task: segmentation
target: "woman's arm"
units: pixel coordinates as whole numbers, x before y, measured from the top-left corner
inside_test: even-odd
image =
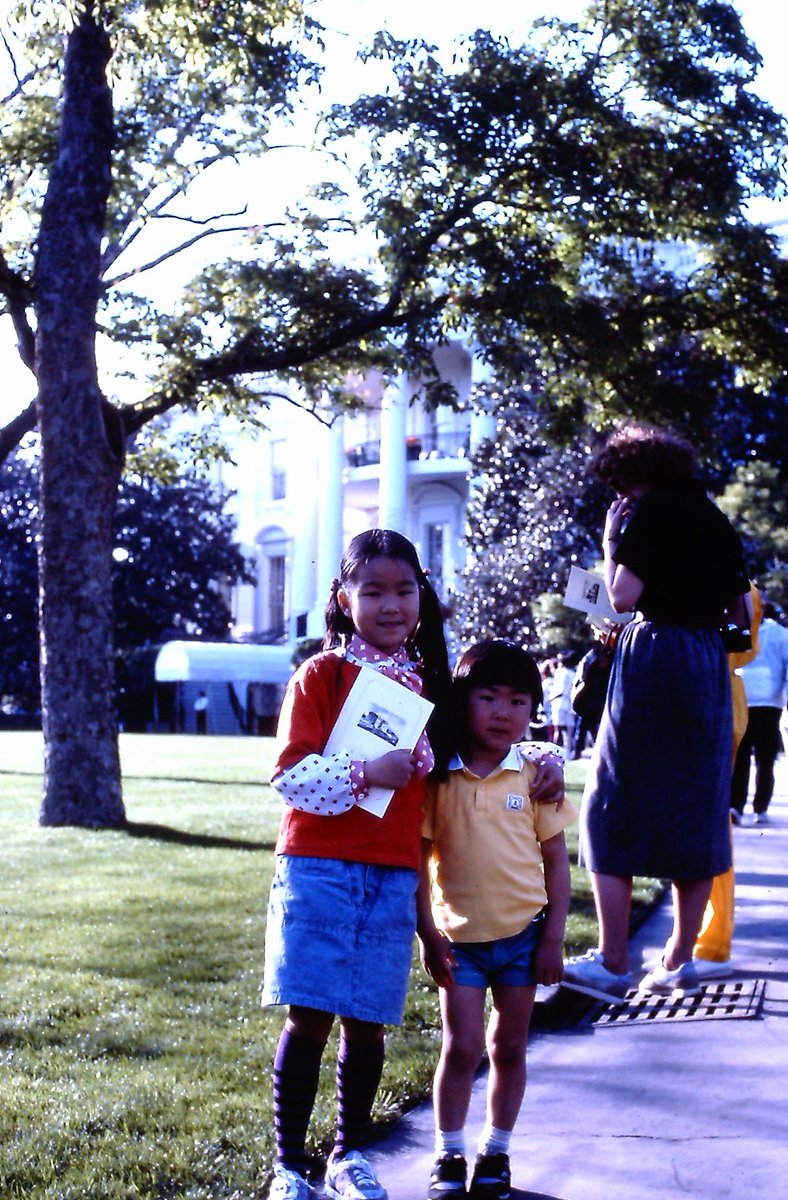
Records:
[[[618,612],[628,612],[635,607],[642,593],[644,585],[643,581],[628,568],[616,562],[615,556],[620,539],[623,522],[630,512],[631,502],[628,497],[617,497],[608,508],[603,536],[604,570],[605,583],[612,606]]]
[[[642,580],[627,567],[612,562],[608,564],[606,555],[605,568],[605,581],[612,606],[618,612],[628,612],[635,608],[642,594],[644,585]]]

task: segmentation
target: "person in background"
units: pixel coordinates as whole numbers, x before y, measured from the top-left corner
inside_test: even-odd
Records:
[[[734,865],[726,872],[713,878],[709,900],[694,950],[693,959],[699,981],[724,979],[733,973],[733,963],[731,955],[735,913],[734,896]],[[734,761],[747,725],[747,696],[738,670],[757,655],[759,647],[758,636],[762,613],[760,597],[756,585],[751,585],[750,596],[753,613],[751,627],[751,649],[727,654],[730,675],[733,718],[733,747]]]
[[[549,686],[549,700],[554,742],[563,748],[568,757],[571,751],[574,716],[571,700],[571,693],[575,670],[569,665],[569,657],[565,652],[558,655],[556,667]]]
[[[730,799],[731,817],[735,824],[741,823],[748,797],[751,757],[755,759],[755,789],[752,803],[756,824],[768,823],[767,813],[774,789],[774,770],[776,759],[783,751],[780,721],[788,693],[788,629],[777,622],[775,606],[767,602],[764,606],[764,614],[759,633],[760,650],[756,657],[741,667],[740,674],[746,693],[748,712],[747,726],[736,756]]]
[[[538,667],[542,690],[542,698],[539,704],[533,709],[530,730],[531,736],[537,739],[542,739],[553,742],[553,728],[551,722],[550,706],[548,698],[549,686],[556,665],[552,659],[547,659],[539,663]]]
[[[628,964],[629,920],[633,874],[672,880],[674,927],[659,960],[639,985],[646,994],[694,994],[700,987],[692,956],[713,880],[731,866],[729,803],[732,753],[732,707],[727,659],[721,631],[733,606],[749,609],[749,586],[740,539],[695,476],[695,457],[691,445],[669,432],[634,423],[621,426],[594,457],[593,470],[618,493],[609,508],[603,534],[606,587],[617,612],[637,611],[638,616],[624,627],[617,643],[604,711],[587,778],[580,819],[580,857],[590,871],[600,931],[600,947],[565,964],[564,985],[597,998],[622,1003],[633,983]]]
[[[620,630],[619,626],[604,627],[592,626],[595,642],[578,663],[572,684],[571,697],[572,708],[577,717],[574,735],[572,758],[580,758],[588,740],[595,741],[604,706],[615,644]]]
[[[200,690],[194,702],[193,706],[195,717],[196,733],[204,736],[207,732],[207,718],[209,703],[207,695],[204,690]]]
[[[500,639],[478,642],[462,655],[454,671],[459,751],[449,764],[448,780],[428,785],[423,831],[425,863],[419,890],[419,935],[423,966],[439,985],[444,1039],[434,1087],[437,1156],[428,1190],[429,1200],[503,1200],[510,1195],[509,1143],[525,1092],[527,1036],[537,983],[551,985],[561,980],[564,930],[570,895],[569,861],[563,831],[577,816],[567,800],[561,806],[533,803],[534,768],[518,745],[526,736],[532,712],[541,698],[541,682],[536,663],[522,648]],[[493,1006],[486,1033],[489,1062],[487,1119],[468,1189],[464,1130],[472,1086],[485,1046],[485,1000],[489,990]]]

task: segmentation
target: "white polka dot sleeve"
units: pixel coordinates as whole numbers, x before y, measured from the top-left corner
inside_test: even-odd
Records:
[[[306,756],[292,767],[282,771],[271,781],[274,788],[286,804],[301,811],[320,816],[335,816],[346,812],[368,793],[364,785],[363,764],[352,760],[347,751],[326,757],[316,754]]]
[[[518,746],[524,757],[529,761],[537,763],[546,758],[552,759],[563,766],[565,759],[565,754],[562,748],[551,742],[521,742]]]

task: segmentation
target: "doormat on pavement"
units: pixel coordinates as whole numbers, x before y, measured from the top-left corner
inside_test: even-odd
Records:
[[[679,1022],[715,1019],[752,1019],[758,1017],[765,990],[765,980],[743,980],[706,984],[698,995],[677,998],[670,996],[650,996],[631,992],[624,1004],[616,1005],[597,1003],[587,1014],[583,1023],[601,1027],[620,1027],[652,1021],[668,1021]]]

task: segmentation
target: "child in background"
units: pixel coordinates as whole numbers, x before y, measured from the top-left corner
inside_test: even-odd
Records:
[[[384,1025],[402,1020],[414,936],[424,788],[436,756],[425,731],[412,753],[397,748],[368,761],[355,761],[347,751],[324,757],[323,750],[344,702],[362,667],[376,669],[437,704],[427,729],[439,728],[442,705],[451,685],[440,603],[409,540],[394,531],[373,529],[354,537],[343,557],[326,610],[325,652],[307,660],[290,680],[280,716],[272,784],[286,803],[276,848],[277,864],[268,907],[263,1003],[290,1006],[274,1060],[274,1110],[277,1157],[269,1200],[311,1200],[319,1194],[307,1181],[306,1135],[317,1091],[321,1058],[337,1013],[342,1023],[337,1066],[338,1128],[326,1169],[325,1192],[336,1200],[385,1200],[386,1192],[360,1151],[384,1064]],[[396,789],[383,818],[357,806],[373,786]]]
[[[570,895],[570,871],[563,830],[577,815],[570,803],[550,806],[534,803],[531,787],[535,770],[519,747],[543,692],[539,670],[527,652],[508,641],[480,641],[463,655],[456,666],[454,690],[461,751],[449,764],[448,781],[429,784],[423,829],[425,866],[419,888],[419,934],[423,966],[439,986],[444,1042],[435,1078],[436,1157],[428,1192],[429,1200],[503,1200],[510,1195],[509,1144],[525,1091],[527,1037],[537,983],[553,985],[562,978],[564,930]],[[489,1065],[487,1120],[468,1189],[464,1131],[473,1080],[485,1047],[485,1001],[488,987],[492,995],[492,1012],[486,1032]]]

